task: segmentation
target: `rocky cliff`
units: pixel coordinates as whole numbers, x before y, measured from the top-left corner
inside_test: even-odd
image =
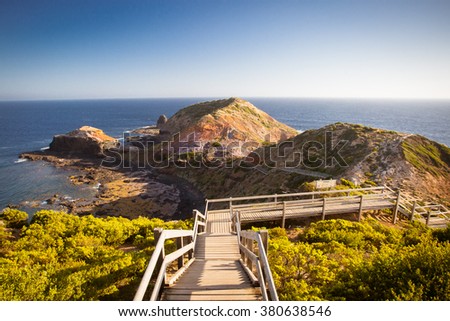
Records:
[[[94,156],[101,156],[104,150],[110,148],[118,146],[118,141],[112,137],[105,134],[102,130],[88,126],[84,126],[80,128],[65,134],[57,135],[53,137],[53,140],[50,145],[50,151],[59,152],[69,152]]]

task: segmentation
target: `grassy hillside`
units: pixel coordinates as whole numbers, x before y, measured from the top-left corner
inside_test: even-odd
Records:
[[[282,142],[275,147],[267,147],[257,150],[265,164],[277,168],[292,167],[305,170],[328,174],[334,178],[344,178],[351,181],[356,185],[369,184],[387,185],[400,188],[419,198],[430,200],[434,199],[448,204],[450,197],[450,148],[418,135],[413,135],[373,128],[355,124],[336,123],[316,130],[310,130],[298,135],[292,139]]]
[[[319,179],[313,174],[323,174],[338,180],[351,187],[360,186],[367,187],[384,184],[396,188],[401,188],[403,192],[422,201],[432,201],[450,205],[450,148],[420,136],[401,133],[351,124],[336,123],[316,130],[310,130],[277,144],[261,147],[244,159],[235,159],[232,167],[230,158],[225,166],[188,166],[184,168],[172,169],[171,172],[185,178],[193,183],[209,198],[220,198],[220,197],[294,192],[303,191],[304,184]],[[263,171],[254,168],[258,164]],[[242,165],[241,160],[245,160]]]
[[[448,177],[450,172],[450,148],[444,145],[431,141],[423,136],[415,135],[406,138],[402,143],[403,152],[406,160],[418,170],[422,172],[427,172],[436,177]]]

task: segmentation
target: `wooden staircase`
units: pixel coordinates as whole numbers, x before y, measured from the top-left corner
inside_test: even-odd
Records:
[[[241,231],[241,224],[245,223],[281,220],[281,226],[285,227],[286,219],[297,219],[314,216],[324,219],[332,215],[356,213],[360,221],[363,211],[387,209],[391,209],[393,214],[392,220],[394,224],[398,219],[417,220],[424,221],[429,227],[441,227],[450,222],[450,211],[445,206],[437,204],[423,205],[416,200],[411,201],[386,186],[377,187],[341,190],[333,190],[277,195],[278,194],[206,200],[205,215],[194,209],[194,225],[192,230],[169,230],[155,229],[156,246],[134,298],[135,301],[142,301],[146,295],[150,282],[154,285],[150,296],[150,300],[260,300],[278,300],[275,283],[270,269],[268,257],[268,231]],[[165,241],[170,239],[175,240],[177,249],[169,253],[165,254]],[[169,276],[168,269],[172,271],[177,260],[178,270]],[[156,279],[153,274],[158,267]]]
[[[240,261],[240,254],[237,236],[231,233],[231,221],[229,211],[209,212],[206,229],[206,233],[198,235],[196,246],[194,254],[195,260],[174,285],[165,288],[162,296],[162,300],[174,300],[178,301],[189,300],[214,301],[221,300],[230,301],[237,300],[241,301],[250,300],[262,300],[261,290],[253,285],[243,267]]]

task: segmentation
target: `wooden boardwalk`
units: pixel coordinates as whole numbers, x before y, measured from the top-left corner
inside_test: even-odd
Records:
[[[335,190],[319,192],[312,192],[289,194],[254,196],[207,200],[207,212],[211,214],[228,213],[231,217],[233,213],[238,213],[241,223],[263,222],[270,221],[280,221],[283,228],[287,219],[300,219],[310,217],[330,218],[330,216],[342,214],[356,214],[360,221],[363,211],[383,210],[387,209],[392,210],[393,214],[392,222],[395,223],[400,216],[410,220],[418,220],[431,227],[445,227],[450,221],[450,211],[442,205],[419,205],[417,201],[411,201],[403,196],[387,187],[376,187],[372,188],[366,188],[343,190]],[[224,203],[228,205],[224,210],[211,210],[208,206],[215,203]]]
[[[220,300],[279,300],[267,257],[268,240],[267,231],[241,231],[241,223],[247,223],[269,221],[279,221],[284,228],[287,219],[298,219],[315,216],[324,219],[340,214],[356,214],[358,221],[362,216],[363,211],[391,209],[393,224],[399,219],[422,221],[431,227],[442,227],[450,222],[450,212],[445,206],[437,204],[423,205],[418,200],[410,200],[385,186],[380,187],[275,195],[266,195],[207,200],[205,215],[194,209],[194,226],[192,230],[161,230],[154,252],[135,296],[136,301],[143,299],[158,261],[162,261],[150,299],[174,300],[178,301],[189,300],[215,301]],[[177,250],[166,255],[164,251],[164,241],[176,238]],[[167,270],[177,260],[179,270],[167,280]],[[212,209],[212,205],[221,205],[216,209]]]
[[[270,205],[265,209],[260,206],[250,206],[240,209],[241,223],[277,220],[288,219],[293,218],[298,219],[306,217],[319,216],[325,214],[326,216],[331,215],[353,213],[358,213],[359,211],[376,210],[389,208],[393,208],[395,204],[392,203],[392,201],[383,199],[369,200],[363,203],[362,209],[358,201],[335,200],[329,199],[324,212],[323,205],[323,200],[299,202],[284,205],[282,204],[271,206]]]
[[[229,301],[236,300],[240,301],[253,300],[262,300],[260,289],[253,286],[240,261],[240,255],[237,236],[231,233],[231,222],[229,212],[222,211],[217,213],[209,213],[207,222],[206,233],[199,235],[197,241],[194,256],[195,260],[173,286],[168,287],[164,290],[162,300],[174,300],[178,301],[191,300],[213,301],[222,300]]]

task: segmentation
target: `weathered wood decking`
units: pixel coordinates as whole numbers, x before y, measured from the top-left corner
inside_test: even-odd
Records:
[[[162,298],[164,300],[195,300],[210,301],[223,300],[228,301],[237,300],[241,301],[250,300],[261,300],[261,294],[259,289],[254,287],[239,260],[240,255],[237,236],[231,233],[231,222],[229,212],[222,211],[217,213],[210,213],[208,216],[206,233],[198,236],[195,251],[195,260],[187,270],[174,285],[165,289]]]

